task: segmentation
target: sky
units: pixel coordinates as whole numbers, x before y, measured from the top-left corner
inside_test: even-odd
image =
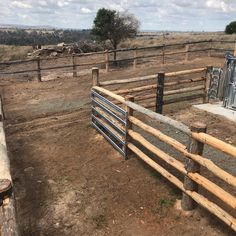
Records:
[[[200,0],[196,1],[190,0],[115,0],[42,0],[0,0],[0,24],[19,24],[35,26],[45,25],[62,28],[87,29],[92,27],[94,18],[98,9],[103,7],[120,11],[127,11],[134,14],[138,18],[141,23],[141,30],[154,30],[185,31],[223,31],[229,22],[236,20],[236,0]]]

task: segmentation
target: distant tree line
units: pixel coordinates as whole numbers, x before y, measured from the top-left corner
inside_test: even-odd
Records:
[[[25,46],[28,45],[47,45],[54,44],[54,45],[62,42],[66,43],[70,43],[77,42],[82,40],[86,40],[91,38],[90,34],[90,30],[53,30],[49,31],[45,30],[31,30],[18,29],[14,30],[0,30],[0,44],[13,45]]]

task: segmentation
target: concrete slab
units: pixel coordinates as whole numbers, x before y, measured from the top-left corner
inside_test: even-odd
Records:
[[[209,104],[205,104],[195,105],[193,107],[209,112],[214,114],[222,116],[230,120],[235,122],[236,124],[236,111],[229,109],[227,109],[222,106],[222,102],[218,102],[220,103]]]

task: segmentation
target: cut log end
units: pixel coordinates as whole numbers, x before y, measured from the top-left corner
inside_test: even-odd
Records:
[[[207,126],[207,125],[201,122],[196,122],[192,124],[191,127],[190,126],[192,132],[206,132]]]

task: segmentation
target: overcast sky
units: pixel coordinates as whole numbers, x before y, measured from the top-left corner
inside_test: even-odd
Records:
[[[224,30],[226,24],[236,19],[236,0],[199,0],[197,1],[189,0],[112,0],[30,0],[0,0],[0,24],[15,24],[38,25],[47,25],[66,28],[78,28],[82,29],[91,28],[95,16],[98,9],[103,7],[123,11],[127,10],[135,15],[141,21],[141,30],[179,30],[186,31],[190,30],[197,31],[220,31]]]

